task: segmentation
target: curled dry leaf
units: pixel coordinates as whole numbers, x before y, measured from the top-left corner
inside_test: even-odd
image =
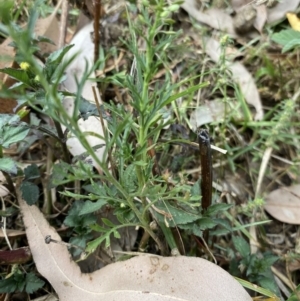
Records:
[[[71,43],[75,45],[67,54],[65,57],[65,61],[66,61],[77,55],[74,60],[70,63],[66,69],[66,79],[64,83],[65,89],[72,93],[76,93],[78,89],[77,82],[81,81],[84,75],[85,71],[93,66],[94,46],[91,35],[93,31],[93,24],[90,23],[79,31],[72,40]],[[78,125],[82,132],[87,132],[92,133],[85,136],[91,147],[103,144],[105,142],[98,136],[105,136],[99,118],[91,116],[85,120],[81,118],[78,121]],[[90,79],[95,78],[95,74],[93,71],[90,75],[88,80],[86,80],[81,94],[83,98],[91,102],[95,102],[95,97],[93,93],[93,87],[95,88],[96,96],[99,102],[101,103],[101,99],[95,82]],[[71,135],[68,137],[67,144],[72,155],[76,156],[80,155],[86,151],[77,137]],[[68,114],[72,116],[74,108],[74,98],[70,97],[66,97],[64,101],[64,106]],[[100,160],[102,160],[105,148],[100,146],[95,152]],[[94,166],[97,167],[96,163],[91,157],[87,157],[88,160],[92,160]],[[103,124],[106,124],[105,119]]]
[[[252,299],[240,284],[228,273],[213,263],[199,258],[181,256],[168,258],[147,254],[124,261],[111,264],[91,274],[81,274],[78,266],[71,259],[66,246],[54,243],[45,244],[45,236],[50,234],[53,239],[60,241],[60,237],[54,229],[50,227],[43,215],[36,206],[29,206],[19,197],[20,208],[22,212],[29,244],[37,269],[52,285],[59,297],[59,301],[80,301],[84,300],[95,301],[141,301],[179,300],[194,301],[202,300],[209,301],[251,301]]]
[[[265,23],[272,23],[277,22],[285,18],[285,14],[288,12],[295,11],[300,3],[300,0],[277,1],[276,5],[271,8],[266,8],[266,5],[255,5],[256,1],[250,0],[231,0],[231,8],[237,12],[247,6],[253,6],[257,11],[256,18],[254,22],[254,27],[260,32],[261,32]],[[194,18],[198,21],[207,25],[213,28],[227,33],[233,37],[237,37],[238,35],[235,29],[234,20],[229,13],[230,10],[213,8],[205,10],[204,12],[199,9],[196,0],[185,0],[181,7],[188,12],[188,14]],[[249,25],[249,30],[251,27]]]
[[[300,225],[300,185],[295,185],[288,187],[283,187],[279,189],[272,191],[266,198],[266,202],[264,208],[269,214],[278,220],[289,224],[293,224]]]
[[[300,0],[289,0],[287,1],[278,1],[278,3],[273,8],[269,9],[268,8],[268,12],[267,23],[271,23],[280,21],[280,20],[284,19],[287,12],[291,12],[296,10],[300,3]]]

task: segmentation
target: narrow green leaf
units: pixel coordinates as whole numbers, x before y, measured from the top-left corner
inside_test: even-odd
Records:
[[[240,237],[232,237],[233,243],[235,248],[240,254],[243,258],[246,258],[250,253],[250,247],[249,245],[244,238]]]
[[[115,225],[109,220],[105,218],[103,218],[101,219],[104,224],[111,228],[115,227]]]
[[[206,215],[210,216],[218,213],[222,211],[225,211],[232,207],[232,205],[230,204],[220,203],[216,203],[218,204],[212,204],[207,210]]]
[[[9,68],[2,68],[4,69],[0,69],[0,72],[7,74],[11,77],[29,86],[31,85],[31,84],[30,80],[26,71],[24,70]]]
[[[205,82],[191,87],[185,90],[173,95],[163,102],[162,106],[165,106],[173,101],[174,101],[179,98],[184,96],[189,95],[200,89],[205,87],[209,85],[211,83],[207,82]]]
[[[47,58],[45,66],[46,68],[50,66],[55,64],[56,65],[60,64],[64,56],[74,45],[70,44],[72,45],[68,45],[56,51],[55,51]]]

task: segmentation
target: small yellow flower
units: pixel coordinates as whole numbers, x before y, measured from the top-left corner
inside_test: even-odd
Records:
[[[20,64],[20,68],[23,70],[25,70],[25,71],[29,69],[30,66],[29,63],[25,62],[21,62]]]

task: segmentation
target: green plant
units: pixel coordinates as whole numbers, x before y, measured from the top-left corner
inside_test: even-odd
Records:
[[[287,29],[285,30],[281,30],[280,32],[276,33],[273,34],[272,39],[274,41],[279,44],[283,46],[282,51],[284,53],[295,48],[300,45],[300,32],[293,29]]]
[[[280,293],[276,284],[274,277],[270,268],[279,258],[275,256],[268,252],[260,254],[251,254],[249,243],[242,237],[233,237],[233,243],[235,250],[239,253],[234,255],[235,258],[230,261],[230,270],[233,275],[240,277],[244,274],[252,283],[256,283],[274,293],[279,297]],[[241,259],[237,260],[238,256]]]
[[[134,75],[120,73],[104,79],[129,90],[134,114],[127,112],[123,106],[111,104],[105,105],[111,116],[108,122],[110,136],[107,131],[104,138],[106,146],[105,156],[111,154],[113,159],[112,166],[116,169],[111,173],[106,163],[98,158],[77,125],[76,109],[72,117],[67,114],[62,105],[62,99],[66,93],[58,89],[65,68],[69,62],[62,62],[64,56],[72,46],[67,46],[53,53],[47,58],[44,66],[39,65],[34,57],[38,40],[33,39],[32,28],[37,15],[33,11],[27,28],[21,29],[14,26],[8,26],[8,31],[15,41],[19,41],[15,44],[21,69],[6,68],[1,70],[20,82],[11,89],[22,105],[28,105],[37,112],[44,113],[53,119],[55,127],[47,132],[62,148],[64,156],[62,162],[55,165],[51,185],[55,187],[80,180],[90,184],[93,192],[88,196],[79,193],[61,192],[63,196],[79,199],[88,199],[85,204],[86,212],[93,212],[107,204],[114,208],[121,225],[106,224],[109,229],[93,226],[93,230],[116,234],[118,228],[130,225],[141,226],[155,241],[163,254],[168,253],[162,242],[150,227],[150,221],[154,218],[163,231],[171,249],[177,248],[169,226],[190,229],[194,234],[201,235],[201,231],[219,224],[214,219],[215,214],[226,209],[227,205],[219,204],[207,211],[206,215],[202,216],[199,209],[199,195],[191,199],[187,197],[190,192],[190,187],[186,185],[169,185],[160,174],[153,174],[155,158],[148,153],[159,147],[159,138],[162,130],[171,123],[173,119],[165,118],[165,108],[178,98],[188,95],[209,84],[203,83],[192,86],[181,92],[177,92],[182,85],[192,82],[193,78],[173,85],[168,74],[164,83],[155,86],[153,91],[150,86],[154,75],[160,66],[166,65],[167,58],[164,54],[176,35],[172,30],[161,31],[163,27],[170,26],[169,14],[179,5],[168,7],[160,0],[154,6],[142,7],[138,25],[129,24],[131,39],[126,44],[133,54],[135,64]],[[78,138],[87,151],[102,169],[103,175],[94,174],[90,165],[79,162],[70,164],[60,123]],[[104,239],[109,246],[109,235],[102,235],[94,241],[88,243],[87,251],[92,252]],[[75,108],[82,108],[83,100],[79,95],[82,84],[93,69],[86,72],[75,97]],[[146,51],[141,53],[136,44],[136,34],[145,35]],[[30,182],[23,184],[23,196],[30,204],[34,203],[28,187],[33,187]],[[95,187],[101,187],[95,199]],[[154,7],[157,17],[149,13]],[[42,126],[37,126],[37,130],[43,130]],[[127,142],[131,134],[131,143]],[[200,228],[195,225],[198,220]],[[25,180],[29,179],[25,172]]]

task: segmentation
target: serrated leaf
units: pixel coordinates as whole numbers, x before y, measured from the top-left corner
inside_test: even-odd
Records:
[[[45,283],[45,282],[40,279],[34,274],[30,272],[26,276],[26,281],[25,279],[26,284],[25,291],[30,294],[41,288],[42,288]]]
[[[213,205],[209,206],[206,212],[206,215],[210,216],[218,213],[222,211],[225,211],[232,207],[232,205],[230,204],[221,203],[217,203],[215,204],[211,204]]]
[[[104,187],[101,183],[97,182],[93,182],[92,184],[83,186],[83,189],[88,192],[99,196],[102,196],[106,195],[106,192]]]
[[[17,167],[14,161],[10,158],[0,158],[0,170],[11,174],[17,174]]]
[[[166,213],[167,214],[162,214],[156,211],[155,212],[156,217],[157,217],[160,222],[165,222],[165,217],[170,227],[174,227],[178,225],[190,223],[195,221],[201,218],[201,216],[196,214],[191,213],[175,207],[169,204],[160,202],[162,203],[160,203],[155,205],[157,208]]]
[[[0,293],[12,293],[16,291],[17,289],[17,283],[14,278],[14,276],[11,276],[11,277],[4,279],[0,280]]]
[[[232,237],[233,243],[235,248],[240,254],[243,258],[246,258],[250,253],[250,247],[249,245],[244,238],[240,237]]]
[[[100,199],[95,202],[87,201],[86,201],[82,207],[79,213],[79,215],[83,215],[85,214],[92,213],[96,212],[96,211],[101,209],[107,202],[104,200]]]
[[[59,164],[55,164],[50,178],[49,188],[54,188],[59,185],[68,182],[67,178],[70,171],[71,173],[72,169],[72,166],[64,162],[60,162]]]
[[[137,188],[137,183],[136,166],[133,164],[132,164],[128,166],[124,172],[122,179],[124,187],[129,193],[133,193]]]
[[[85,215],[80,215],[80,212],[84,205],[84,201],[75,201],[72,206],[68,213],[68,214],[64,221],[64,224],[70,227],[74,227],[76,232],[80,234],[87,231],[87,230],[90,226],[96,222],[96,216],[91,214]]]
[[[63,59],[64,55],[75,45],[68,45],[58,50],[51,53],[47,59],[45,65],[46,67],[54,64],[56,65],[60,64]]]
[[[17,126],[7,125],[2,128],[2,131],[0,128],[0,145],[1,143],[4,148],[9,148],[11,144],[19,142],[25,139],[29,131],[29,128],[26,126]]]
[[[22,196],[28,205],[32,205],[36,203],[39,197],[39,190],[38,186],[32,183],[27,181],[23,181],[21,185],[20,184],[20,189],[22,193]]]
[[[21,70],[12,68],[2,68],[4,69],[0,69],[0,72],[7,74],[11,77],[29,86],[31,85],[31,82],[26,71],[25,70]]]
[[[202,230],[210,229],[216,226],[217,224],[213,219],[206,217],[204,217],[200,219],[197,224],[198,224],[199,228]]]
[[[40,177],[40,173],[37,165],[36,164],[32,164],[28,166],[27,166],[24,170],[25,179],[28,180],[32,180]]]

